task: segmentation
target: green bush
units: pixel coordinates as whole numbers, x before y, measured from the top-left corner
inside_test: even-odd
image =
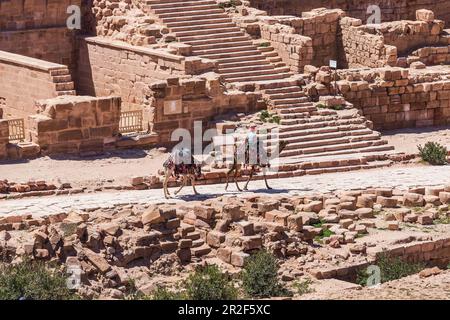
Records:
[[[78,299],[79,297],[68,289],[66,282],[68,276],[62,271],[48,268],[43,262],[38,262],[27,259],[20,263],[16,264],[0,265],[0,300],[17,300],[23,298],[30,300],[69,300]]]
[[[186,290],[188,299],[193,300],[232,300],[237,298],[237,290],[230,281],[227,275],[221,272],[219,268],[215,265],[210,265],[203,267],[198,267],[193,274],[189,276],[184,286]]]
[[[312,283],[311,279],[305,279],[307,280],[295,282],[293,285],[294,289],[296,289],[296,293],[301,296],[302,295],[313,292],[315,291],[309,287]]]
[[[447,149],[443,146],[436,142],[427,142],[424,146],[418,145],[418,148],[420,156],[423,160],[433,165],[442,165],[446,163]]]
[[[276,260],[274,256],[265,250],[261,250],[250,257],[245,263],[242,275],[243,288],[246,294],[252,297],[262,298],[265,297],[289,295],[289,293],[279,282],[277,276],[278,268]]]
[[[171,291],[165,288],[159,287],[154,291],[152,292],[151,299],[154,300],[186,300],[187,298],[186,294],[185,292],[177,291]]]
[[[425,265],[422,263],[413,263],[405,261],[398,257],[391,257],[384,253],[382,253],[377,260],[376,264],[380,269],[380,279],[381,283],[383,283],[405,277],[419,272],[425,268]],[[363,269],[358,271],[357,278],[357,283],[363,286],[366,286],[369,275],[366,269]]]

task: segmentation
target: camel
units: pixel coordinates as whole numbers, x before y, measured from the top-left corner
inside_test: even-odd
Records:
[[[229,171],[226,174],[226,183],[225,190],[227,190],[229,183],[229,179],[230,175],[234,172],[234,181],[238,190],[241,191],[248,190],[248,184],[252,179],[257,167],[262,168],[264,180],[266,186],[268,190],[273,189],[269,185],[267,181],[266,172],[270,165],[268,161],[262,164],[260,159],[258,159],[258,163],[250,165],[251,167],[249,176],[246,182],[243,190],[240,187],[237,181],[237,178],[241,170],[243,165],[246,165],[242,161],[238,161],[238,152],[236,144],[234,150],[234,155],[233,164]],[[282,139],[279,143],[279,154],[288,144],[288,142]],[[245,146],[247,143],[245,141]]]
[[[167,200],[171,197],[170,193],[168,189],[168,182],[171,176],[177,178],[180,176],[182,177],[182,181],[181,185],[177,191],[174,192],[176,196],[187,184],[190,179],[195,196],[199,194],[195,187],[195,179],[201,176],[201,164],[196,163],[195,159],[191,154],[190,150],[186,149],[182,149],[175,152],[165,161],[163,165],[165,178],[163,183],[164,195]],[[182,156],[185,160],[189,158],[185,157],[190,157],[190,161],[183,161]]]

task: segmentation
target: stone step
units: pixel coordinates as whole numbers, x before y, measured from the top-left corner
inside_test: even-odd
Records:
[[[203,245],[195,248],[191,248],[191,254],[197,257],[200,257],[207,254],[211,252],[211,248],[205,244]]]
[[[264,60],[255,60],[253,61],[241,61],[226,63],[219,63],[218,65],[219,69],[227,69],[243,67],[250,66],[257,66],[255,65],[264,66],[271,65],[268,61]]]
[[[192,45],[191,43],[193,51],[207,50],[214,49],[225,49],[237,47],[248,46],[252,46],[252,42],[248,39],[244,38],[243,40],[237,41],[223,42],[209,43],[198,45]]]
[[[55,83],[56,92],[57,91],[69,91],[74,90],[74,82],[66,82],[64,83]]]
[[[291,76],[291,74],[287,73],[275,73],[277,74],[266,75],[262,75],[249,77],[245,77],[227,78],[228,83],[229,82],[255,82],[260,81],[275,80],[280,79],[287,78]]]
[[[291,119],[293,118],[295,114],[307,112],[308,114],[314,111],[315,111],[315,107],[306,105],[307,106],[301,106],[293,107],[282,109],[273,109],[276,110],[281,118],[287,119]]]
[[[226,26],[222,28],[217,25],[215,25],[219,28],[212,29],[196,30],[198,29],[188,31],[184,31],[176,32],[175,33],[176,36],[181,38],[184,37],[192,36],[192,37],[204,35],[209,36],[213,34],[227,33],[232,32],[242,32],[240,31],[242,30],[235,26],[231,27],[230,26]],[[255,46],[255,50],[257,50],[256,48]]]
[[[200,40],[196,40],[184,41],[184,43],[189,44],[196,48],[197,47],[201,48],[201,46],[207,46],[215,44],[220,45],[227,45],[228,43],[239,42],[247,41],[251,41],[250,37],[242,33],[242,35],[240,36],[233,36],[223,37],[225,38],[220,37],[213,39],[214,38]]]
[[[186,32],[206,32],[210,30],[224,29],[226,30],[230,29],[237,28],[235,24],[232,22],[224,22],[222,23],[207,24],[193,25],[183,26],[170,28],[170,30],[176,34],[181,36]]]
[[[204,25],[222,23],[229,23],[233,21],[228,17],[226,15],[225,17],[200,20],[188,20],[172,22],[165,22],[166,26],[170,28],[180,27],[187,26]]]
[[[216,33],[212,32],[207,34],[188,36],[178,36],[178,38],[180,42],[184,42],[189,44],[193,41],[206,41],[218,39],[222,39],[225,37],[242,37],[245,35],[242,31],[237,31],[222,33]]]
[[[270,97],[273,104],[277,106],[285,106],[289,107],[291,104],[294,108],[296,105],[296,104],[301,103],[308,102],[309,98],[304,96],[298,97],[291,97],[277,98],[273,98],[272,96]],[[287,67],[283,69],[285,70],[285,73],[288,68]],[[312,104],[310,105],[316,109],[316,108]]]
[[[298,155],[290,157],[291,159],[294,158],[298,160],[296,161],[301,161],[305,159],[327,157],[334,157],[338,158],[343,156],[354,155],[363,155],[366,157],[371,154],[391,154],[395,147],[388,145],[386,142],[376,146],[372,146],[364,148],[359,148],[342,150],[324,153],[311,154],[303,155]],[[289,157],[283,157],[279,159],[289,159]]]
[[[309,127],[307,128],[320,127],[324,127],[333,124],[329,123],[334,119],[318,119],[316,122],[314,119],[309,118],[307,119],[292,120],[286,121],[280,127],[280,131],[298,130],[298,128]],[[360,118],[354,118],[352,119],[335,119],[333,123],[341,125],[348,124],[346,125],[355,124],[360,124],[364,123],[364,120]]]
[[[289,132],[297,130],[301,130],[317,128],[324,128],[330,126],[339,126],[341,127],[345,125],[362,125],[364,122],[364,120],[360,118],[355,118],[350,120],[344,119],[346,120],[332,119],[318,119],[318,121],[312,121],[315,119],[307,119],[306,118],[307,122],[297,123],[290,125],[280,125],[279,128],[280,132]]]
[[[162,22],[167,25],[171,23],[175,23],[179,22],[181,23],[196,22],[204,21],[212,19],[216,19],[229,18],[227,14],[222,12],[222,13],[209,14],[205,16],[204,14],[195,15],[187,16],[177,16],[165,18],[162,18],[161,21]]]
[[[196,5],[218,4],[213,0],[192,0],[190,1],[179,1],[161,2],[152,4],[146,3],[147,4],[151,5],[152,8],[155,9],[169,8],[184,7]]]
[[[231,53],[245,51],[250,51],[254,50],[254,46],[246,44],[242,45],[237,44],[236,46],[223,46],[222,48],[218,48],[201,50],[193,50],[192,53],[194,55],[204,56],[218,54],[227,53]]]
[[[52,79],[54,83],[64,83],[71,82],[72,80],[71,75],[60,75],[56,76],[53,76]]]
[[[76,95],[76,91],[74,90],[69,90],[65,91],[58,91],[57,94],[58,96],[71,95]]]
[[[299,90],[296,91],[286,92],[272,94],[268,94],[271,100],[283,99],[294,98],[301,98],[305,97],[305,93],[303,91]]]
[[[273,70],[274,66],[269,64],[265,65],[255,65],[247,63],[245,63],[249,66],[242,67],[244,66],[239,67],[227,68],[223,68],[219,67],[218,70],[220,74],[229,74],[235,72],[239,73],[240,72],[250,71],[259,70]]]
[[[158,15],[162,20],[166,18],[170,18],[188,16],[199,16],[197,15],[205,16],[215,14],[222,14],[225,12],[224,11],[216,6],[217,7],[213,9],[203,10],[189,10],[177,12],[159,13]]]
[[[277,69],[273,68],[275,69],[266,70],[262,69],[263,70],[258,70],[243,72],[228,73],[224,73],[223,75],[225,79],[230,78],[244,77],[264,75],[277,74],[282,73],[287,71],[284,69]]]
[[[287,87],[282,87],[278,88],[268,89],[264,90],[265,93],[271,96],[273,95],[289,93],[295,92],[302,92],[304,95],[304,93],[299,86],[285,86]]]
[[[221,65],[239,62],[242,63],[252,63],[255,61],[267,62],[263,56],[258,52],[256,51],[252,51],[252,52],[245,55],[235,57],[223,58],[217,59],[219,63],[219,67]]]
[[[239,57],[243,57],[251,55],[260,55],[260,54],[257,50],[253,48],[253,50],[242,51],[228,52],[214,54],[202,55],[202,57],[210,59],[218,60],[220,62],[224,61],[223,60],[223,59]]]
[[[282,140],[289,142],[290,145],[286,147],[288,147],[292,144],[299,143],[297,142],[315,141],[327,139],[339,138],[346,137],[353,138],[365,136],[370,136],[368,139],[372,141],[375,136],[380,139],[380,133],[374,133],[371,129],[365,128],[360,130],[346,131],[339,131],[339,128],[333,127],[333,130],[328,132],[321,132],[309,131],[309,134],[305,134],[304,132],[300,132],[300,134],[295,136],[287,136],[289,137],[279,135],[276,139],[270,138],[264,142],[270,145],[277,143],[277,141]]]
[[[216,9],[220,9],[215,2],[211,4],[196,4],[183,6],[179,6],[173,7],[173,6],[161,8],[155,8],[155,6],[152,6],[154,13],[161,16],[165,14],[174,13],[181,13],[186,11],[189,12],[193,12],[197,11],[204,12],[210,10]]]
[[[357,135],[353,136],[348,132],[338,132],[323,134],[319,134],[307,136],[303,136],[294,138],[282,139],[291,142],[286,146],[285,150],[292,150],[303,149],[312,147],[316,147],[328,145],[350,143],[376,140],[380,139],[380,135],[369,130],[369,132],[360,132],[361,135]]]
[[[346,139],[336,139],[332,141],[337,143],[330,143],[324,144],[320,146],[302,147],[301,149],[296,149],[288,150],[286,149],[281,152],[280,157],[288,157],[302,155],[325,154],[329,154],[329,152],[340,151],[346,151],[352,152],[356,149],[385,145],[387,142],[383,140],[367,141],[360,141],[352,143],[347,141],[340,143],[338,143]]]
[[[70,75],[70,73],[68,69],[67,68],[64,68],[60,69],[56,69],[50,70],[50,74],[51,76],[55,76]]]

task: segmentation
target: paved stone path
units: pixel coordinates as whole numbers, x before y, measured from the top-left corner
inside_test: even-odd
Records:
[[[426,186],[450,184],[450,166],[423,166],[419,167],[406,167],[386,168],[317,175],[315,176],[310,175],[299,177],[274,180],[269,180],[269,183],[275,190],[266,190],[263,181],[252,181],[249,186],[250,192],[261,194],[302,194],[373,187],[394,187],[405,188],[413,186]],[[193,196],[191,187],[185,187],[177,199],[165,200],[162,189],[137,191],[126,191],[80,194],[68,196],[52,196],[0,201],[0,215],[15,214],[32,214],[36,216],[67,212],[73,209],[84,209],[107,208],[122,204],[137,204],[167,202],[171,203],[205,199],[226,194],[236,194],[235,184],[231,184],[228,192],[224,192],[224,184],[197,186],[201,196]]]

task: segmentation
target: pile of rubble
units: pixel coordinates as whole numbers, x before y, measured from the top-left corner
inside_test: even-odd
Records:
[[[19,183],[6,180],[0,180],[0,196],[0,200],[8,194],[14,194],[15,197],[18,194],[25,194],[29,196],[55,195],[72,194],[81,192],[84,190],[72,189],[71,183],[61,183],[58,187],[55,184],[40,180],[41,181],[29,181],[25,183]],[[1,194],[5,194],[3,197]]]
[[[332,263],[356,264],[368,262],[368,247],[375,246],[359,238],[380,232],[392,232],[415,225],[446,224],[450,218],[450,186],[443,187],[415,188],[406,191],[382,188],[305,196],[292,196],[282,195],[266,197],[250,194],[242,196],[226,196],[183,204],[122,205],[114,208],[64,213],[50,216],[34,217],[30,214],[22,216],[7,216],[0,219],[0,255],[9,262],[20,260],[26,254],[35,259],[65,263],[67,267],[81,269],[83,287],[80,292],[91,297],[113,292],[118,296],[123,295],[130,280],[144,277],[141,290],[145,291],[152,276],[164,275],[181,277],[196,264],[211,260],[237,273],[252,253],[263,248],[270,251],[283,261],[289,261],[281,271],[282,279],[288,281],[305,272],[319,276],[316,268]],[[433,237],[409,236],[410,241],[426,241]],[[450,247],[450,240],[441,245]]]

